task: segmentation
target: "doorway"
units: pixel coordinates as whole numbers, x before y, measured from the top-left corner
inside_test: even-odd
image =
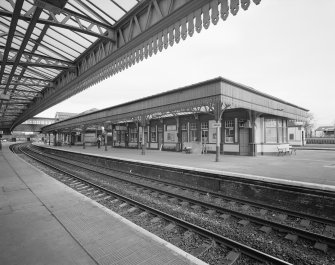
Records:
[[[240,147],[240,155],[244,155],[245,156],[250,155],[249,150],[249,129],[247,128],[240,128],[240,133],[239,137],[240,141],[239,145]]]
[[[159,127],[158,130],[158,146],[159,150],[162,150],[163,144],[163,133],[162,128]]]

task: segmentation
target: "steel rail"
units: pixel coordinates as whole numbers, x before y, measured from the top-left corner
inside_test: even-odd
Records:
[[[146,177],[142,175],[134,173],[131,173],[132,176],[135,176],[149,180],[152,180],[166,184],[189,189],[202,193],[209,193],[212,195],[228,200],[232,200],[258,208],[263,208],[261,209],[267,208],[267,209],[279,212],[286,211],[284,212],[293,217],[296,217],[304,219],[309,219],[312,221],[321,223],[329,225],[335,226],[335,220],[331,219],[327,219],[314,215],[306,214],[274,206],[266,204],[263,204],[235,197],[231,197],[209,190],[197,188],[169,182],[161,179],[155,179],[150,177]],[[130,173],[115,169],[111,169],[107,167],[101,166],[106,169],[126,174]],[[70,152],[65,151],[57,150],[63,152],[68,153]],[[72,158],[71,159],[75,161],[79,161]],[[42,149],[48,149],[43,147],[42,147]],[[126,164],[130,162],[125,161]],[[55,154],[53,155],[60,156]]]
[[[330,246],[335,247],[335,239],[322,235],[286,225],[264,219],[254,216],[238,212],[238,211],[228,209],[215,205],[194,199],[152,187],[149,187],[143,184],[136,183],[135,181],[127,180],[121,178],[104,172],[99,169],[94,169],[90,168],[85,165],[80,165],[66,161],[62,159],[56,159],[50,154],[47,156],[51,159],[54,159],[72,166],[74,165],[78,167],[95,173],[97,172],[108,177],[112,177],[124,182],[128,182],[142,187],[144,188],[153,190],[157,192],[164,193],[169,196],[177,198],[183,201],[187,201],[193,204],[201,206],[205,208],[210,208],[220,213],[230,213],[231,215],[243,220],[247,219],[252,222],[257,224],[270,227],[277,230],[293,234],[312,241],[321,242],[328,244]],[[123,172],[123,174],[132,175],[128,173]],[[83,164],[83,162],[79,162]],[[46,154],[39,154],[42,155]]]
[[[118,197],[127,202],[131,205],[133,205],[145,211],[157,216],[162,216],[164,219],[177,224],[185,229],[193,231],[220,244],[227,246],[233,249],[238,249],[246,255],[262,262],[271,262],[272,264],[285,265],[293,265],[290,263],[245,245],[238,242],[212,232],[208,230],[183,220],[175,217],[171,215],[158,210],[126,197],[120,194],[111,191],[101,186],[77,176],[58,168],[54,165],[52,165],[33,156],[27,153],[20,148],[20,151],[24,154],[41,163],[45,165],[70,176],[83,182],[99,189],[110,195]]]

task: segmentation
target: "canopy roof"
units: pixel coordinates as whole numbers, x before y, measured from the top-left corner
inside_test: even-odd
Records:
[[[204,113],[213,115],[213,120],[217,111],[221,112],[224,109],[243,109],[252,111],[259,114],[272,115],[294,120],[306,120],[308,110],[270,95],[261,92],[252,88],[221,77],[213,79],[188,86],[168,91],[101,110],[76,116],[41,128],[44,133],[65,129],[71,130],[95,125],[99,126],[103,124],[135,122],[146,123],[152,119],[158,119],[183,115]]]
[[[250,4],[251,0],[144,0],[101,0],[97,1],[89,0],[2,0],[0,10],[0,129],[12,129],[19,124],[48,108],[95,84],[154,54],[188,36],[192,36],[195,31],[200,32],[203,27],[207,29],[211,23],[216,24],[220,16],[225,21],[230,13],[236,15],[240,8],[247,10]],[[257,5],[261,0],[253,0]]]

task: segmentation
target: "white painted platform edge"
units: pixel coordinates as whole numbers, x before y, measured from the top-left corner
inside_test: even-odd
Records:
[[[127,158],[123,158],[114,156],[106,156],[95,154],[80,152],[73,150],[66,150],[57,148],[50,146],[46,146],[42,145],[40,146],[44,147],[57,150],[62,150],[66,152],[70,152],[90,155],[98,157],[109,158],[113,159],[146,164],[150,165],[154,165],[166,167],[170,167],[174,168],[183,169],[200,172],[217,174],[218,175],[225,175],[234,177],[245,178],[267,182],[281,184],[286,185],[290,185],[307,188],[324,190],[325,191],[330,191],[335,192],[335,186],[304,182],[291,180],[287,180],[256,175],[241,173],[232,172],[226,171],[214,170],[202,168],[191,167],[183,166],[168,164],[153,162],[154,161],[136,160]]]

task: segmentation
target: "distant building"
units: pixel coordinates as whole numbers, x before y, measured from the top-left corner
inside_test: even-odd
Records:
[[[77,113],[61,112],[56,112],[55,117],[55,118],[57,122],[60,121],[65,120],[67,119],[75,116],[79,114]]]
[[[21,124],[15,127],[13,131],[11,136],[14,141],[18,140],[19,141],[37,141],[42,140],[43,135],[40,135],[41,129],[44,126],[49,125],[56,122],[55,118],[34,117],[34,118],[29,119]]]
[[[318,127],[315,131],[315,136],[318,137],[334,137],[334,132],[335,126],[322,126]]]

